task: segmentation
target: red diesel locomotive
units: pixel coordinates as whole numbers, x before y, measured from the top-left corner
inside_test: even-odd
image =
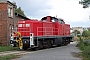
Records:
[[[18,37],[21,37],[16,39],[19,40],[21,39],[21,42],[19,42],[19,46],[21,44],[22,47],[21,48],[25,50],[29,48],[34,49],[40,48],[38,49],[44,48],[48,48],[54,46],[66,45],[70,43],[71,41],[72,43],[72,39],[73,37],[74,36],[70,35],[70,25],[69,24],[65,24],[65,22],[63,21],[64,20],[59,18],[48,16],[44,17],[40,20],[41,21],[30,19],[32,20],[24,20],[18,21],[18,26],[17,30],[20,34],[20,36]]]

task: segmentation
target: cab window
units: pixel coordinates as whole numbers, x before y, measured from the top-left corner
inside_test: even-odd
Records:
[[[59,19],[58,18],[58,23],[61,24],[63,24],[63,20]]]
[[[53,22],[56,22],[56,19],[54,18],[53,17],[51,21]]]
[[[18,24],[18,27],[22,27],[22,24]]]
[[[26,27],[30,27],[30,24],[26,24]]]

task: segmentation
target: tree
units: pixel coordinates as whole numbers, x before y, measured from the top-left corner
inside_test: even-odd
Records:
[[[22,11],[21,7],[18,7],[18,9],[15,1],[12,2],[15,6],[16,4],[15,11],[16,12],[25,17],[27,16],[25,15],[23,9]]]
[[[80,31],[76,30],[73,31],[73,32],[75,35],[76,37],[79,33],[80,35]]]
[[[83,37],[87,37],[90,36],[90,31],[84,30],[86,31],[83,31],[82,35]]]
[[[25,17],[26,17],[23,10],[22,11],[21,7],[19,7],[15,9],[15,13],[16,12],[20,14]]]
[[[90,31],[90,28],[88,28],[88,31]]]
[[[90,0],[82,0],[78,2],[80,3],[79,4],[83,5],[83,8],[85,8],[89,7],[90,3]]]
[[[74,30],[73,33],[81,34],[80,33],[80,31],[76,30]]]

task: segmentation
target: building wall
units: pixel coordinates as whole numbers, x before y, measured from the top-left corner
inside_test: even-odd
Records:
[[[20,20],[25,20],[21,17],[17,16],[15,16],[15,21],[14,22],[16,26],[18,22]]]
[[[8,30],[7,35],[7,45],[11,44],[10,43],[10,34],[11,34],[14,27],[14,20],[15,16],[14,11],[14,6],[12,4],[8,3],[7,5],[9,6],[7,6],[9,10],[10,6],[12,8],[11,12],[12,16],[9,16],[9,11],[8,13],[7,17],[8,15],[7,24],[7,32]]]
[[[0,44],[5,45],[9,45],[10,41],[10,34],[12,30],[12,29],[9,28],[12,26],[14,26],[14,22],[13,24],[14,18],[14,6],[11,4],[7,2],[8,3],[4,2],[0,2],[0,34],[1,32],[0,39]],[[8,10],[9,6],[12,6],[12,11],[13,17],[9,17],[8,14]]]
[[[2,2],[7,3],[7,0],[0,0],[1,4]]]
[[[6,35],[7,31],[7,4],[5,3],[0,3],[0,45],[7,45],[7,33]]]
[[[7,26],[7,32],[8,30],[7,35],[7,42],[9,46],[10,43],[10,35],[13,31],[13,30],[17,32],[17,25],[18,21],[22,19],[22,17],[16,16],[14,16],[13,20],[12,18],[8,18],[8,19],[7,23],[8,21]]]
[[[3,46],[11,44],[10,43],[10,35],[12,32],[12,30],[15,30],[17,26],[17,22],[22,19],[23,19],[23,17],[16,15],[18,16],[15,16],[15,12],[14,7],[16,6],[10,3],[6,1],[8,0],[0,0],[0,45],[4,45]],[[11,17],[7,14],[9,14],[8,10],[9,12],[8,8],[11,7],[12,7],[12,16]]]

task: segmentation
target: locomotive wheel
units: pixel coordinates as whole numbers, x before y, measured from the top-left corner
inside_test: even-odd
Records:
[[[65,46],[65,41],[63,41],[62,44],[62,46]]]
[[[45,43],[44,41],[44,48],[48,49],[48,48],[52,47],[52,45],[50,41],[48,39]]]
[[[37,47],[33,50],[37,51],[39,48]]]
[[[42,41],[38,41],[38,49],[42,49],[43,47]]]
[[[23,44],[23,49],[26,50],[28,49],[28,46]]]
[[[68,42],[65,42],[65,46],[69,45],[68,44]]]
[[[52,40],[50,41],[51,45],[51,49],[53,47],[54,41]]]
[[[57,47],[60,47],[61,45],[62,44],[58,44]]]
[[[38,49],[38,47],[34,47],[36,48],[31,48],[32,51],[37,51]]]
[[[67,39],[65,42],[65,46],[67,46],[69,44],[69,40]]]
[[[70,44],[70,40],[69,38],[68,44]]]
[[[52,47],[51,41],[47,41],[48,43],[47,42],[48,48],[50,48]]]
[[[64,41],[62,44],[62,46],[67,46],[68,44],[68,42]]]
[[[48,48],[48,43],[47,42],[43,42],[43,48],[46,48],[44,49]]]

